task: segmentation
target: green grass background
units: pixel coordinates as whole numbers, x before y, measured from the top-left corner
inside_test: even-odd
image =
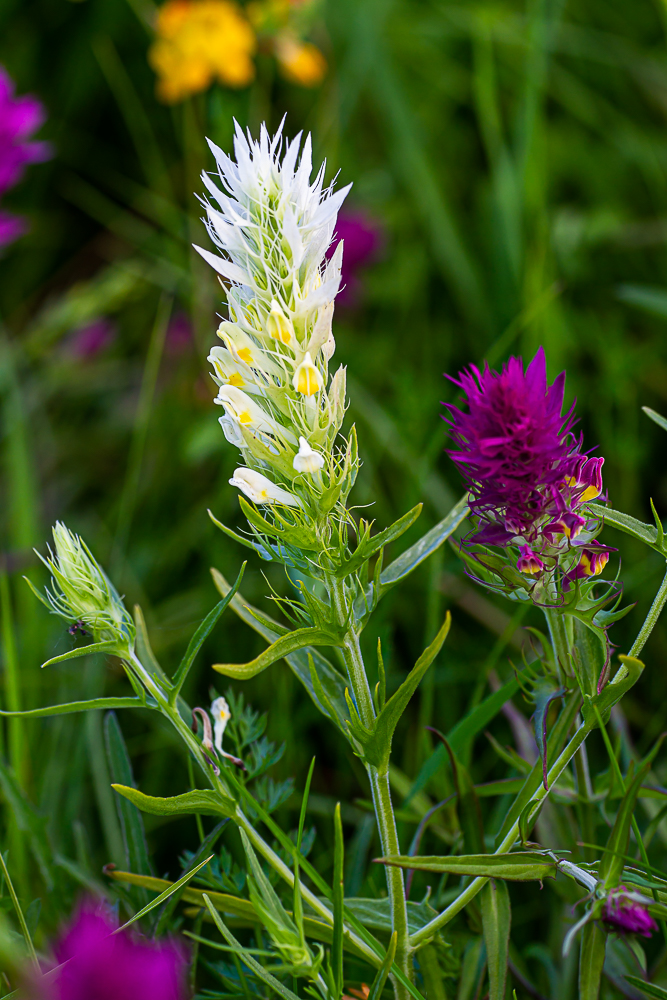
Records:
[[[29,707],[127,687],[117,666],[79,660],[40,673],[41,661],[70,647],[66,627],[35,602],[20,576],[45,582],[32,546],[44,551],[50,525],[58,518],[82,534],[128,599],[143,607],[157,656],[173,670],[196,626],[216,601],[209,566],[235,577],[244,554],[212,526],[206,508],[228,524],[241,525],[235,491],[227,483],[237,458],[218,427],[206,362],[222,303],[214,275],[189,247],[207,239],[195,197],[200,169],[213,167],[203,135],[230,149],[233,116],[256,132],[262,119],[273,129],[287,113],[286,131],[312,130],[316,159],[326,156],[328,176],[355,183],[348,202],[378,218],[386,231],[382,254],[363,274],[364,297],[357,309],[337,311],[337,359],[348,366],[351,421],[357,422],[363,466],[353,498],[384,526],[420,500],[426,506],[405,544],[443,517],[462,489],[446,455],[440,402],[455,395],[442,373],[545,346],[551,378],[566,367],[568,400],[575,398],[587,445],[605,456],[605,481],[612,505],[645,521],[651,496],[663,517],[667,507],[667,437],[640,412],[643,404],[667,413],[667,8],[658,0],[508,0],[504,3],[444,0],[328,0],[314,34],[331,68],[322,88],[309,92],[283,82],[268,56],[259,57],[257,82],[240,93],[218,88],[172,109],[156,102],[141,0],[4,0],[0,5],[0,59],[23,91],[39,94],[49,114],[42,134],[54,144],[54,160],[34,168],[5,204],[30,218],[32,231],[0,259],[0,537],[3,578],[3,705]],[[394,754],[397,767],[412,777],[432,748],[424,724],[447,730],[486,692],[489,669],[507,679],[520,654],[497,644],[512,609],[469,584],[453,549],[436,556],[384,601],[367,632],[368,654],[381,636],[392,686],[405,674],[449,606],[455,619],[450,640],[403,722]],[[2,745],[55,850],[98,879],[113,842],[113,808],[105,791],[101,720],[93,716],[6,726]],[[318,715],[283,663],[243,687],[250,702],[269,715],[268,734],[287,748],[275,774],[301,782],[315,754],[316,860],[330,864],[332,803],[369,797],[360,766]],[[645,749],[667,725],[667,631],[660,624],[645,650],[647,670],[614,730],[626,760]],[[188,779],[179,749],[166,729],[139,715],[120,718],[139,785],[148,793],[184,791]],[[514,914],[514,940],[544,948],[530,959],[535,976],[547,991],[564,912],[555,897],[520,889]],[[626,598],[638,606],[611,634],[621,652],[629,647],[663,575],[661,559],[607,530],[603,540],[617,546]],[[207,643],[188,682],[188,700],[207,704],[214,660],[245,660],[260,650],[261,641],[228,613]],[[81,887],[64,877],[60,902],[47,899],[27,841],[5,809],[5,832],[23,898],[43,897],[48,929]],[[178,851],[196,844],[195,824],[148,825],[157,870],[175,872]],[[72,356],[72,332],[100,315],[116,322],[119,335],[109,349],[89,360]],[[290,587],[279,569],[251,559],[243,586],[245,596],[267,609],[268,583],[285,594]],[[346,829],[359,870],[375,847],[362,804],[348,807]],[[176,354],[163,341],[169,313],[185,312],[195,329],[191,346]],[[504,774],[482,733],[470,751],[475,781]],[[286,826],[296,823],[297,795],[280,812]],[[490,727],[502,743],[512,739],[502,715]],[[377,872],[364,883],[365,894],[381,891]],[[602,746],[592,739],[591,755],[605,768]],[[534,610],[524,621],[541,627]]]

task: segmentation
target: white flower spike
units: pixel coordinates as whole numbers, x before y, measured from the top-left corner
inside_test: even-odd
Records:
[[[300,473],[308,473],[313,475],[320,471],[324,465],[324,458],[322,454],[312,449],[307,441],[304,437],[299,437],[299,450],[293,461],[293,466],[296,471]]]
[[[282,504],[286,506],[297,507],[301,505],[297,497],[273,483],[266,477],[252,469],[241,467],[235,470],[233,477],[229,480],[230,484],[241,490],[249,499],[258,504]]]

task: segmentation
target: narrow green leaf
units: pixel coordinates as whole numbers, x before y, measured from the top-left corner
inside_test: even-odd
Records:
[[[143,821],[139,811],[135,804],[120,796],[117,800],[117,806],[123,837],[128,868],[143,874],[153,874],[148,852]],[[130,789],[134,789],[134,781],[130,760],[116,715],[112,710],[105,715],[104,727],[109,769],[112,781]]]
[[[227,819],[222,819],[204,839],[185,869],[184,876],[189,874],[198,867],[201,861],[210,856],[228,821]],[[168,930],[177,906],[182,896],[182,888],[171,895],[163,908],[155,927],[153,937],[158,938]]]
[[[439,548],[452,535],[468,514],[467,495],[459,500],[446,517],[431,529],[418,541],[389,564],[380,575],[380,584],[384,592],[406,577]]]
[[[231,818],[235,812],[236,804],[232,799],[224,799],[218,791],[208,790],[194,790],[172,797],[156,797],[147,795],[135,788],[116,783],[111,786],[122,796],[143,812],[155,815],[170,816],[191,815],[197,813],[208,815],[221,815],[227,818]]]
[[[376,975],[369,992],[367,1000],[379,1000],[392,966],[395,956],[397,944],[397,933],[395,930],[390,938],[386,955]]]
[[[579,1000],[598,1000],[601,979],[604,962],[606,943],[606,934],[597,921],[590,920],[586,923],[583,929],[580,949],[579,970]]]
[[[667,990],[657,985],[649,983],[635,976],[625,975],[624,977],[628,984],[629,984],[653,1000],[667,1000]]]
[[[340,804],[338,802],[334,811],[334,854],[332,891],[333,913],[333,940],[331,952],[331,961],[335,990],[335,996],[336,1000],[342,995],[343,983],[344,891],[344,846]]]
[[[587,505],[595,515],[604,520],[605,524],[618,529],[655,549],[658,533],[654,526],[640,521],[624,513],[593,503]]]
[[[542,880],[547,877],[555,877],[557,870],[556,862],[552,859],[536,852],[517,852],[513,854],[486,855],[482,854],[441,857],[437,856],[392,856],[376,859],[381,863],[403,868],[478,877],[501,878],[514,881]]]
[[[643,406],[642,408],[643,412],[661,428],[667,431],[667,419],[649,407]]]
[[[487,955],[487,965],[489,980],[489,1000],[505,1000],[511,919],[511,907],[508,888],[503,880],[491,880],[481,890],[481,905],[483,929]]]
[[[644,669],[644,663],[636,657],[620,655],[621,666],[615,675],[599,694],[585,697],[582,711],[585,721],[593,726],[597,726],[596,709],[605,725],[608,722],[612,707],[619,702],[626,693],[639,679]]]
[[[365,757],[368,761],[382,771],[386,771],[388,764],[394,732],[401,717],[424,675],[442,648],[451,626],[451,614],[447,612],[444,622],[433,641],[421,655],[413,668],[398,689],[386,703],[375,719],[370,737],[361,740]]]
[[[113,932],[115,934],[124,930],[132,924],[141,919],[189,882],[199,870],[205,866],[215,855],[211,855],[189,871],[176,882],[171,885],[134,915],[128,921]]]
[[[0,716],[19,716],[29,718],[36,718],[63,715],[99,709],[108,709],[154,707],[154,703],[152,699],[146,701],[138,697],[102,697],[100,698],[73,702],[16,712],[0,710]]]
[[[324,656],[313,646],[288,654],[285,658],[292,671],[303,685],[319,711],[329,716],[341,726],[347,715],[345,697],[346,680]],[[239,618],[270,642],[274,641],[281,636],[281,627],[267,615],[262,614],[237,593],[229,605]],[[223,597],[230,591],[230,583],[213,567],[211,573],[216,587]],[[310,659],[312,659],[318,681],[317,690],[312,678],[310,668]],[[319,688],[326,696],[323,701],[319,693]],[[268,625],[275,624],[275,631]]]
[[[40,972],[40,966],[27,923],[7,867],[4,857],[0,851],[0,864],[9,893],[26,946],[28,954],[38,973]]]
[[[247,564],[244,562],[241,567],[238,576],[230,591],[204,619],[192,637],[184,655],[174,675],[172,683],[173,690],[171,696],[172,703],[182,688],[194,661],[202,645],[213,629],[238,590]]]
[[[307,627],[294,630],[273,643],[256,658],[246,663],[240,664],[219,663],[211,665],[215,671],[238,680],[246,680],[257,675],[277,661],[296,651],[312,645],[335,646],[340,644],[340,638],[320,629]]]
[[[233,947],[241,960],[262,980],[285,1000],[300,1000],[297,996],[280,982],[249,954],[231,933],[214,907],[208,895],[204,892],[203,900],[218,930],[229,945]]]
[[[148,668],[150,672],[155,674],[161,677],[165,677],[163,670],[153,651],[150,641],[143,611],[139,605],[135,603],[134,608],[134,617],[136,632],[136,648],[138,656],[143,665]]]
[[[76,648],[64,653],[49,659],[42,664],[42,668],[61,662],[85,656],[105,653],[121,655],[125,652],[116,641],[103,641]]]

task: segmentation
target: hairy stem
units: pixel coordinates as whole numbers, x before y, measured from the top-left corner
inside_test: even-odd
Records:
[[[635,657],[639,655],[651,633],[667,600],[667,571],[644,622],[630,650],[628,655]]]
[[[452,920],[478,894],[489,879],[484,877],[476,877],[466,888],[445,910],[417,932],[410,937],[410,943],[414,947],[429,940],[433,934]],[[542,784],[532,797],[531,802],[536,806],[545,799],[570,761],[580,748],[591,730],[590,725],[583,723],[548,772],[548,792]],[[494,853],[501,854],[509,852],[516,840],[519,830],[519,820],[517,820],[510,829],[502,842]]]
[[[413,978],[403,874],[401,870],[387,867],[386,878],[392,916],[392,930],[397,932],[397,945],[395,962],[410,982]],[[375,712],[357,633],[352,627],[347,633],[343,645],[343,654],[359,717],[365,726],[369,727],[373,724]],[[371,787],[375,813],[383,854],[400,853],[398,838],[390,790],[388,773],[380,773],[376,767],[368,765],[367,769]],[[350,619],[343,587],[338,581],[331,581],[330,590],[340,625],[342,625]],[[407,1000],[408,992],[405,985],[394,979],[395,1000]]]
[[[169,701],[168,695],[163,691],[161,683],[149,672],[133,652],[129,658],[133,669],[158,704],[160,710],[175,728],[194,757],[211,786],[227,799],[234,796],[221,779],[215,775],[206,760],[199,742],[176,708]],[[294,884],[294,874],[279,856],[254,828],[238,805],[234,815],[234,822],[244,830],[253,845],[278,874],[291,888]],[[314,894],[302,884],[301,889],[303,897],[317,915],[330,925],[334,922],[331,910]],[[357,935],[346,927],[344,932],[355,945],[359,949],[364,953],[373,966],[378,966],[378,955]]]

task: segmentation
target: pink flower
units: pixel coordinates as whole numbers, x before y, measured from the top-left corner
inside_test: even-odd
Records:
[[[74,921],[54,949],[55,960],[61,967],[41,979],[35,986],[34,996],[40,1000],[149,1000],[186,1000],[185,977],[186,962],[182,949],[173,942],[151,943],[128,930],[114,934],[118,924],[105,909],[91,901],[82,906]]]
[[[52,153],[49,143],[29,141],[32,135],[43,123],[45,116],[42,104],[33,96],[14,97],[14,84],[4,68],[0,65],[0,197],[20,181],[27,165],[49,159]],[[6,245],[19,237],[28,228],[22,219],[0,212],[0,246]]]
[[[638,895],[628,891],[624,885],[610,892],[605,901],[602,912],[602,919],[607,926],[619,933],[633,933],[649,938],[659,927]]]
[[[374,219],[365,212],[342,210],[338,217],[336,228],[336,238],[327,255],[331,258],[340,240],[344,241],[341,281],[341,290],[336,299],[340,305],[351,307],[358,305],[362,291],[362,285],[358,272],[372,260],[379,250],[383,241],[382,229],[378,220]]]
[[[114,340],[116,333],[115,323],[104,317],[100,317],[76,331],[67,342],[67,352],[77,358],[91,358],[103,351]]]

